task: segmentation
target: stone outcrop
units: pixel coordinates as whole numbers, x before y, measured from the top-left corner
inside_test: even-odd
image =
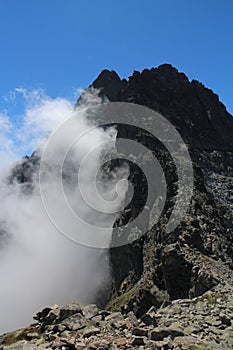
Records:
[[[143,142],[159,159],[167,176],[168,193],[166,205],[160,222],[143,237],[137,241],[124,247],[112,248],[110,253],[112,266],[113,282],[112,292],[107,308],[116,311],[134,311],[139,318],[151,305],[158,307],[165,302],[180,298],[189,298],[201,295],[217,285],[232,284],[233,253],[232,246],[233,241],[232,228],[232,209],[233,197],[232,193],[233,179],[233,148],[231,140],[233,136],[233,119],[219,99],[217,95],[197,81],[190,82],[186,76],[170,65],[164,64],[157,68],[145,69],[140,73],[135,71],[130,78],[121,80],[115,72],[104,70],[91,86],[100,90],[99,95],[110,101],[129,102],[144,105],[159,112],[175,126],[188,146],[194,169],[194,192],[189,211],[182,222],[171,234],[167,235],[165,231],[166,223],[171,212],[176,192],[175,183],[177,179],[175,175],[174,167],[166,151],[158,146],[155,140],[135,136],[133,128],[124,129],[118,128],[118,136]],[[122,222],[126,222],[137,209],[143,198],[136,196],[131,204],[131,211],[127,210],[127,218],[123,211]],[[138,180],[137,188],[140,193],[147,193],[142,187],[140,176],[135,170],[130,173],[132,178]]]

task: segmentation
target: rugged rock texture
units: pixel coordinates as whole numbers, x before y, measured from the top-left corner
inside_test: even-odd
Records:
[[[9,349],[57,348],[70,349],[116,349],[120,348],[161,349],[227,349],[233,348],[232,301],[233,237],[232,233],[233,205],[233,119],[219,100],[218,96],[197,81],[189,82],[186,76],[169,65],[165,64],[157,68],[145,69],[142,73],[136,72],[127,80],[121,80],[115,72],[104,70],[91,86],[100,89],[100,95],[112,101],[131,102],[147,106],[163,114],[177,129],[189,147],[194,169],[194,192],[189,210],[183,221],[170,235],[164,231],[174,203],[177,177],[174,166],[167,152],[154,141],[142,135],[135,136],[132,129],[118,129],[118,136],[133,138],[149,147],[160,160],[168,182],[168,195],[165,209],[158,224],[140,239],[124,247],[112,248],[110,252],[113,279],[112,288],[105,311],[98,310],[93,306],[86,309],[75,304],[65,308],[46,309],[37,315],[38,323],[18,332],[6,335],[2,339],[2,346],[19,341]],[[144,199],[141,194],[145,192],[142,177],[136,168],[131,168],[131,180],[139,183],[137,187],[138,191],[127,212],[122,212],[121,223],[126,222],[138,212]],[[31,176],[30,167],[31,162],[26,161],[27,176]],[[23,182],[24,171],[22,171],[18,180]]]
[[[233,119],[219,100],[218,96],[197,81],[189,82],[186,76],[170,65],[166,64],[157,68],[147,69],[140,73],[136,72],[127,80],[121,80],[115,72],[103,70],[92,86],[101,90],[99,95],[107,97],[111,101],[131,102],[144,105],[162,113],[178,130],[188,146],[193,163],[194,173],[194,193],[189,212],[175,231],[168,235],[164,230],[172,209],[176,192],[175,184],[176,180],[175,171],[169,156],[165,150],[159,149],[155,141],[134,135],[132,130],[118,129],[119,137],[134,138],[139,142],[143,142],[159,158],[165,172],[169,189],[166,207],[160,222],[143,237],[139,240],[127,246],[111,249],[111,257],[113,277],[113,289],[107,308],[112,310],[128,312],[132,309],[139,318],[152,305],[159,307],[162,303],[176,299],[193,297],[201,295],[217,285],[232,284],[233,252],[232,246],[233,240],[232,230],[233,176],[233,147],[231,142],[233,135]],[[132,215],[140,200],[137,196],[127,216]],[[125,219],[124,212],[122,217],[123,223]]]
[[[226,110],[225,106],[220,102],[218,96],[199,82],[194,80],[190,83],[187,77],[183,73],[179,73],[177,69],[168,64],[163,64],[157,68],[145,69],[140,73],[136,71],[126,80],[121,80],[115,72],[104,70],[94,82],[92,86],[101,90],[101,95],[106,97],[113,102],[119,101],[135,103],[146,106],[161,113],[176,127],[185,141],[190,145],[198,149],[219,150],[233,150],[232,144],[233,124],[230,114]]]
[[[146,69],[142,73],[136,72],[127,80],[121,80],[114,71],[105,71],[101,73],[92,86],[101,90],[99,94],[106,97],[111,101],[131,102],[144,105],[162,113],[177,129],[189,147],[193,163],[195,176],[195,189],[189,212],[177,229],[168,236],[165,232],[165,226],[173,204],[172,200],[175,194],[174,181],[174,171],[164,150],[160,150],[160,159],[168,175],[170,190],[164,215],[159,224],[147,233],[147,236],[132,244],[125,247],[111,249],[111,256],[113,276],[113,292],[107,308],[117,310],[134,311],[139,318],[150,305],[160,306],[162,302],[179,298],[186,298],[200,295],[220,283],[232,282],[232,260],[233,254],[232,245],[233,241],[232,228],[232,191],[233,149],[231,141],[233,134],[233,119],[219,100],[217,95],[197,81],[189,82],[186,76],[167,64],[150,70]],[[130,130],[126,132],[119,128],[118,132],[121,137],[137,139]],[[143,143],[155,152],[150,140]],[[137,207],[137,199],[132,205]]]
[[[224,290],[208,292],[199,297],[191,299],[176,300],[169,305],[158,310],[153,306],[138,320],[132,311],[123,315],[119,312],[110,312],[98,309],[95,305],[84,306],[74,303],[60,308],[56,305],[46,308],[34,316],[37,322],[25,328],[3,335],[0,339],[0,350],[42,349],[84,349],[98,350],[111,349],[141,349],[166,350],[170,349],[209,350],[221,349],[230,350],[233,346],[233,290],[228,288]]]

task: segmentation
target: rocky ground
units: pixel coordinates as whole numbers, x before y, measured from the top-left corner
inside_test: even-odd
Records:
[[[75,303],[62,307],[54,306],[45,308],[34,316],[36,322],[25,328],[0,336],[0,350],[23,349],[27,350],[40,349],[89,349],[93,350],[116,349],[150,349],[159,350],[174,349],[204,350],[224,349],[229,350],[233,348],[233,289],[228,285],[220,290],[216,289],[193,299],[179,299],[157,309],[153,306],[138,320],[132,311],[126,314],[98,309],[96,305],[83,306]]]

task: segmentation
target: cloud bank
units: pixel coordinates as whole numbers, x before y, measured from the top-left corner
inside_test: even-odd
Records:
[[[45,138],[49,133],[73,114],[73,104],[64,98],[52,99],[40,91],[33,91],[28,93],[25,89],[14,91],[23,95],[27,102],[26,108],[20,124],[14,130],[14,124],[10,119],[6,111],[0,115],[0,136],[1,146],[0,155],[1,163],[5,170],[1,172],[0,181],[1,209],[0,214],[0,276],[1,280],[0,291],[0,333],[24,326],[32,321],[32,315],[42,307],[56,303],[65,304],[75,300],[85,304],[95,302],[101,292],[109,287],[110,279],[110,273],[107,249],[95,249],[77,244],[65,237],[52,223],[46,212],[41,199],[37,171],[30,180],[30,191],[25,191],[25,183],[20,183],[14,179],[9,184],[9,176],[16,164],[19,168],[23,161],[18,161],[12,166],[5,167],[11,161],[17,159],[22,152],[27,149],[36,149],[39,157],[46,142]],[[93,176],[106,155],[112,149],[116,136],[115,129],[98,129],[82,138],[82,142],[72,148],[68,155],[63,174],[64,190],[72,210],[82,215],[83,222],[75,228],[79,234],[85,235],[87,226],[85,221],[91,221],[92,226],[109,227],[109,242],[111,238],[111,227],[118,215],[117,209],[122,203],[127,189],[125,185],[117,189],[118,200],[116,201],[115,212],[109,216],[105,213],[97,213],[83,200],[79,188],[80,184],[89,194],[91,181],[94,181]],[[106,207],[102,208],[103,212],[108,210],[108,203],[116,198],[116,185],[119,179],[127,179],[127,169],[115,171],[114,176],[98,171],[98,195],[104,197]],[[60,169],[56,169],[56,162],[59,157],[59,149],[52,159],[44,185],[54,196],[54,205],[56,205],[56,187],[60,180]],[[77,181],[76,173],[79,168],[80,156],[88,153],[96,145],[97,149],[85,164],[84,176]],[[89,121],[83,116],[80,108],[77,112],[77,132],[82,132],[89,127]],[[67,142],[69,134],[58,144],[61,149]],[[84,104],[93,100],[90,94],[84,98]],[[98,205],[98,198],[91,197],[93,204]],[[65,220],[64,213],[60,212],[61,217]],[[98,102],[94,93],[94,102]],[[109,145],[106,149],[106,143],[109,139]]]

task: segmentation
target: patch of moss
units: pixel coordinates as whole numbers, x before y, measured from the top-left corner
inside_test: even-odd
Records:
[[[137,287],[135,286],[132,288],[131,288],[123,294],[119,296],[113,297],[111,301],[107,304],[106,309],[106,310],[117,311],[122,311],[122,308],[126,305],[128,301],[136,295],[137,295],[138,291]]]
[[[37,346],[41,345],[45,343],[45,341],[44,337],[41,337],[41,338],[37,340],[36,344]]]
[[[0,345],[8,346],[13,344],[21,340],[27,340],[27,334],[30,333],[36,332],[37,333],[40,335],[40,330],[38,326],[39,325],[31,325],[31,326],[21,329],[8,333],[6,333],[3,337],[0,342]]]
[[[223,301],[228,301],[228,296],[220,293],[207,293],[209,294],[204,294],[196,299],[196,300],[191,301],[195,304],[199,303],[197,302],[202,302],[206,301],[210,304],[213,305],[218,303],[217,299],[222,298],[225,300]]]

